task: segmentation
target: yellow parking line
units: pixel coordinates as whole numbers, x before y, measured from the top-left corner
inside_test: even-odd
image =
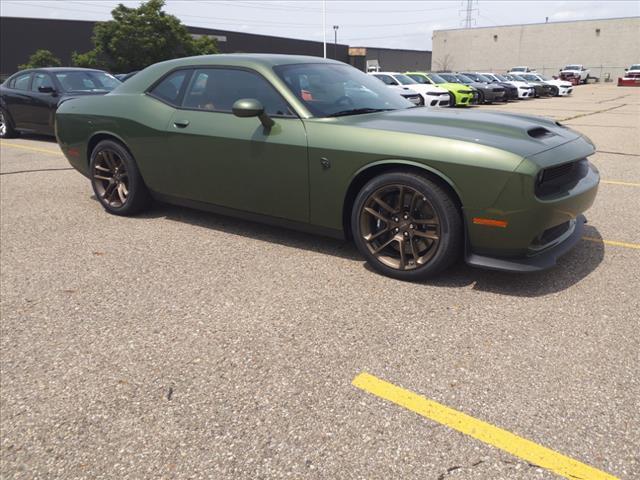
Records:
[[[606,245],[616,246],[634,249],[640,249],[640,244],[634,243],[622,242],[618,241],[604,240],[599,238],[591,237],[586,237],[586,236],[582,239],[596,243],[603,243]]]
[[[0,146],[5,147],[16,148],[51,154],[58,155],[62,153],[60,150],[55,151],[57,150],[39,148],[26,146],[12,143],[8,143],[5,141],[1,141]]]
[[[609,180],[601,180],[601,183],[608,184],[616,185],[629,186],[640,187],[640,183],[628,182]]]
[[[512,433],[426,398],[366,373],[361,373],[353,379],[352,384],[358,388],[403,407],[422,416],[456,430],[525,460],[530,463],[551,471],[566,478],[589,480],[618,480],[614,476],[542,446]]]

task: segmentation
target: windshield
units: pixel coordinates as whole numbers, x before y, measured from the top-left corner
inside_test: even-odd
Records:
[[[422,84],[430,84],[430,83],[429,79],[425,76],[421,74],[405,74],[417,83]]]
[[[64,92],[107,92],[111,91],[122,83],[111,75],[104,72],[94,71],[67,71],[54,74],[62,86]]]
[[[520,77],[524,78],[526,80],[535,81],[539,81],[537,77],[533,75],[529,74],[525,74]]]
[[[487,83],[491,83],[492,81],[493,80],[481,74],[475,73],[468,74],[466,73],[464,74],[477,82]]]
[[[405,99],[396,91],[386,86],[383,82],[348,65],[304,63],[276,66],[274,70],[292,92],[308,109],[316,117],[322,117],[348,115],[386,110],[406,109],[415,106],[411,102]]]
[[[564,70],[581,70],[581,66],[577,65],[569,65],[565,66]]]
[[[404,85],[414,84],[419,83],[406,75],[400,74],[394,74],[393,77],[400,83]]]
[[[503,82],[506,81],[510,81],[510,80],[507,75],[494,74],[494,75],[498,80]]]
[[[456,74],[455,77],[456,78],[458,79],[457,82],[467,84],[474,83],[474,80],[465,75],[460,74]]]
[[[634,64],[636,65],[631,65],[630,69],[628,70],[640,70],[640,64]]]
[[[516,81],[525,82],[527,81],[521,76],[517,75],[511,75],[511,78]]]
[[[526,71],[526,67],[515,67],[510,70],[513,72],[524,72]]]
[[[435,84],[439,84],[448,83],[448,80],[447,80],[440,75],[439,74],[431,73],[427,75]]]

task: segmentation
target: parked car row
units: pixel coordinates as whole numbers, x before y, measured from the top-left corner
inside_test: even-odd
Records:
[[[503,102],[547,96],[565,96],[571,94],[574,86],[571,82],[549,78],[532,71],[527,67],[516,67],[516,69],[522,69],[522,73],[517,73],[500,74],[488,72],[475,72],[467,71],[455,73],[449,72],[436,73],[415,71],[402,73],[398,72],[368,72],[405,97],[417,93],[421,98],[421,102],[413,102],[419,105],[436,108],[443,107],[456,107],[498,102]]]

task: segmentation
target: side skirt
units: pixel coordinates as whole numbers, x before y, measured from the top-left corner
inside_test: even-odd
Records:
[[[151,192],[152,197],[156,200],[166,203],[195,209],[209,212],[221,215],[284,228],[342,240],[346,240],[345,236],[343,231],[296,221],[248,212],[203,202],[162,194],[155,192]]]

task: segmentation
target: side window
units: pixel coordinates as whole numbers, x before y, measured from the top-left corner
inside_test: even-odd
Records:
[[[28,90],[31,77],[31,72],[28,73],[20,74],[12,80],[12,85],[11,83],[12,88],[19,90]]]
[[[267,114],[278,116],[290,116],[294,115],[285,101],[268,81],[256,73],[244,70],[220,68],[207,68],[196,70],[193,75],[183,103],[185,108],[224,112],[231,112],[233,104],[239,99],[252,98],[259,100],[263,105]]]
[[[173,105],[179,106],[181,94],[187,77],[190,72],[189,70],[179,70],[170,74],[154,87],[149,93],[153,96]]]
[[[383,81],[385,84],[390,85],[398,85],[398,84],[391,76],[385,75],[376,75],[376,77]]]
[[[35,92],[39,92],[39,87],[48,87],[55,88],[51,78],[49,74],[43,73],[35,73],[33,79],[31,90]]]

